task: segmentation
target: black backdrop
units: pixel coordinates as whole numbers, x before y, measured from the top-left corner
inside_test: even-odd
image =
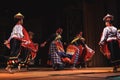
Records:
[[[103,27],[104,29],[104,24],[102,20],[103,17],[108,13],[113,14],[115,18],[115,25],[118,29],[120,25],[119,20],[120,22],[120,14],[119,16],[120,10],[119,5],[120,1],[118,0],[43,0],[39,1],[27,0],[15,0],[9,1],[5,0],[0,2],[0,28],[1,26],[0,33],[0,48],[1,46],[0,53],[0,63],[2,64],[6,64],[6,58],[1,55],[7,56],[9,55],[9,51],[3,44],[4,40],[6,40],[10,35],[10,33],[14,25],[13,22],[13,17],[16,13],[20,12],[25,16],[24,23],[25,28],[29,31],[31,31],[35,33],[34,38],[34,42],[36,42],[40,44],[45,40],[48,39],[49,36],[54,33],[57,28],[59,27],[63,28],[63,35],[62,33],[63,38],[63,42],[66,42],[68,45],[71,40],[79,31],[83,31],[84,35],[84,36],[86,39],[87,44],[93,49],[94,49],[96,53],[95,54],[91,61],[90,60],[89,66],[110,66],[109,62],[102,54],[99,50],[99,48],[98,44]],[[48,56],[48,54],[49,42],[46,47],[42,48],[39,48],[38,54],[35,60],[36,65],[39,65],[39,60],[41,60],[42,66],[46,65],[46,63]]]

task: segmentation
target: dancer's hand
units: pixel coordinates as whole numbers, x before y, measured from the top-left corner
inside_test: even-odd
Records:
[[[44,47],[46,44],[46,42],[45,42],[41,44],[40,47]]]
[[[4,44],[8,44],[10,42],[7,40],[5,40]]]
[[[4,45],[6,45],[6,47],[10,49],[10,44],[8,40],[5,40]]]

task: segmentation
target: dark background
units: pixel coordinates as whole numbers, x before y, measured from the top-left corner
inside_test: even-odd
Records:
[[[29,31],[31,31],[35,33],[34,38],[34,42],[41,44],[43,42],[47,39],[48,39],[50,35],[54,33],[57,28],[59,27],[63,28],[63,32],[62,36],[63,38],[63,42],[66,42],[68,45],[71,40],[78,32],[83,31],[83,34],[89,47],[91,47],[96,52],[92,59],[89,63],[89,66],[93,67],[100,66],[110,66],[110,65],[109,61],[105,58],[101,52],[100,52],[98,43],[100,39],[101,33],[104,27],[104,23],[102,20],[104,16],[108,13],[112,14],[113,15],[115,19],[114,24],[118,29],[120,25],[120,10],[119,3],[120,5],[120,0],[3,0],[5,1],[2,0],[0,4],[0,63],[1,65],[0,66],[2,66],[5,64],[6,64],[7,57],[4,57],[9,55],[9,49],[8,49],[3,45],[4,41],[5,40],[9,38],[12,29],[14,25],[13,22],[13,17],[16,13],[20,12],[21,13],[25,16],[24,21],[24,27]],[[45,66],[47,65],[46,63],[48,56],[48,51],[49,43],[43,48],[39,47],[39,49],[35,62],[36,65],[40,65],[39,63],[41,62],[41,66]]]

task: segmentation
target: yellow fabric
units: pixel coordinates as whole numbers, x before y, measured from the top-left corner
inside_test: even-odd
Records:
[[[73,43],[80,39],[80,40],[84,42],[86,40],[82,37],[77,37],[70,42]]]
[[[76,42],[79,38],[80,37],[77,37],[70,42],[72,43]]]
[[[54,39],[56,40],[61,38],[61,35],[56,35],[58,36]]]

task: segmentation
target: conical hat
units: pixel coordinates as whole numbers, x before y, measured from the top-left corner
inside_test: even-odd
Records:
[[[20,12],[18,13],[14,16],[14,18],[23,19],[24,17]]]

